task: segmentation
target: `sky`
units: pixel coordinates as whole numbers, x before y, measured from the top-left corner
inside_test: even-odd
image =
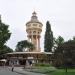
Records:
[[[59,35],[61,36],[66,40],[72,39],[73,37],[74,35],[75,37],[75,0],[0,0],[0,11],[2,22],[3,22],[8,25],[9,25],[9,29],[11,33],[12,33],[10,38],[7,42],[6,44],[11,48],[14,50],[15,50],[15,48],[18,42],[22,40],[26,40],[27,38],[26,28],[26,24],[31,18],[33,11],[36,11],[39,21],[42,22],[43,26],[41,36],[41,48],[43,51],[44,47],[43,49],[44,45],[44,36],[47,19],[50,22],[54,37],[56,37],[56,39]]]

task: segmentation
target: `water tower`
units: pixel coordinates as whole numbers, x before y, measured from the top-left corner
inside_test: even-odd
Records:
[[[31,20],[26,23],[26,29],[28,40],[28,41],[33,43],[35,47],[35,50],[32,51],[36,52],[40,52],[41,51],[40,44],[40,38],[41,36],[40,35],[42,31],[42,26],[44,25],[40,22],[39,21],[37,16],[35,15],[37,15],[35,11],[32,13]]]

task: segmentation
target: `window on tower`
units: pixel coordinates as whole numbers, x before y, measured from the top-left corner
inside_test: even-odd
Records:
[[[33,33],[36,33],[36,31],[33,31]]]
[[[33,24],[33,26],[37,26],[37,24]]]
[[[32,25],[29,24],[26,26],[30,27]]]
[[[40,24],[39,27],[42,27]]]
[[[32,31],[28,32],[31,33],[31,32]]]

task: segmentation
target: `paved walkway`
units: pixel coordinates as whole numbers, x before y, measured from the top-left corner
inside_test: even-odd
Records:
[[[26,74],[22,74],[10,71],[8,68],[9,67],[6,67],[0,66],[0,75],[24,75]]]
[[[47,75],[45,74],[38,73],[30,72],[26,71],[21,68],[23,67],[15,67],[14,70],[15,72],[26,75]],[[11,67],[9,67],[10,69],[11,71]]]

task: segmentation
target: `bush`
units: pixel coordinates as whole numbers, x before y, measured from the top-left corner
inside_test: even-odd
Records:
[[[35,66],[40,67],[49,67],[53,65],[48,64],[38,63],[40,64],[35,64]]]

